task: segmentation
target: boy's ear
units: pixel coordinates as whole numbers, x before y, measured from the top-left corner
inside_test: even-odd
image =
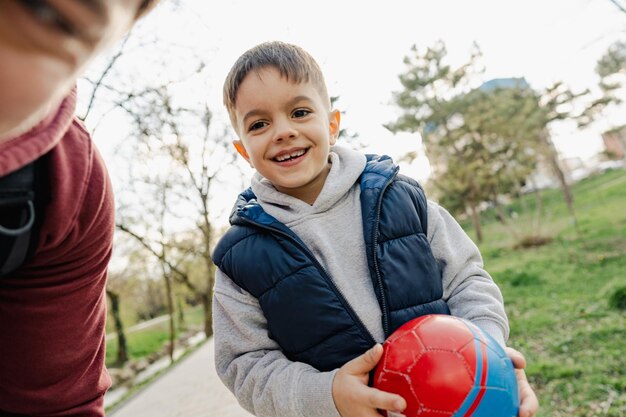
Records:
[[[335,144],[339,135],[340,129],[340,118],[341,118],[339,110],[333,110],[330,114],[329,126],[330,132],[330,144],[333,145]]]
[[[251,163],[250,158],[241,140],[235,140],[234,139],[233,144],[239,154],[252,166],[252,161]]]

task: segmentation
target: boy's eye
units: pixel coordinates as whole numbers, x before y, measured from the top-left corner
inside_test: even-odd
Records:
[[[20,3],[38,20],[45,25],[52,27],[68,35],[75,35],[76,31],[72,24],[53,7],[49,5],[47,1],[43,0],[19,0]]]
[[[306,116],[312,112],[307,109],[296,109],[293,113],[293,117],[297,118],[301,118]]]
[[[252,131],[260,129],[266,126],[267,124],[267,122],[261,121],[256,121],[249,126],[248,131]]]

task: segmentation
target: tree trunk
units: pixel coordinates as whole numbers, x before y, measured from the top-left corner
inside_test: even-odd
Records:
[[[179,290],[176,298],[177,302],[177,309],[178,327],[181,332],[183,332],[187,330],[187,325],[185,317],[184,306],[181,294]]]
[[[558,152],[554,144],[549,136],[546,137],[546,142],[548,146],[548,156],[550,164],[560,184],[567,207],[571,217],[572,217],[576,231],[578,232],[578,223],[573,204],[574,200],[570,187],[566,179],[565,174],[560,165],[559,162]]]
[[[115,328],[117,336],[118,346],[116,361],[116,365],[120,366],[128,361],[128,352],[126,339],[123,325],[120,314],[119,301],[119,295],[107,289],[106,293],[111,301],[111,311],[114,321]]]
[[[566,179],[565,174],[561,168],[558,161],[558,157],[555,155],[551,155],[551,163],[553,170],[559,181],[568,210],[576,222],[576,218],[573,203],[574,200],[571,191],[571,189]]]
[[[164,279],[166,287],[167,299],[169,314],[169,346],[168,353],[172,364],[174,360],[174,351],[175,347],[176,335],[174,321],[174,303],[173,298],[171,281],[169,276],[164,269],[163,274]]]
[[[541,232],[541,223],[543,218],[544,212],[544,204],[543,200],[542,191],[535,187],[536,206],[537,220],[534,225],[534,229],[539,236]]]
[[[472,203],[469,206],[470,211],[473,224],[476,234],[476,236],[477,242],[482,243],[483,239],[480,220],[480,215],[478,212],[476,205]]]
[[[496,217],[508,232],[513,236],[515,240],[519,240],[519,235],[516,231],[511,225],[508,221],[507,216],[503,211],[501,206],[498,202],[495,196],[492,201],[494,205],[494,210],[496,214]],[[480,223],[479,226],[480,229]]]
[[[508,227],[508,221],[506,217],[506,214],[503,212],[501,207],[497,200],[497,197],[496,197],[492,199],[492,201],[496,218],[503,226]]]
[[[202,296],[202,301],[204,312],[204,331],[207,338],[211,337],[213,333],[212,324],[212,295],[208,293],[204,293]]]

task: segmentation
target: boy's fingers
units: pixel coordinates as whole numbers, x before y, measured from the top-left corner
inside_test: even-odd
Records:
[[[510,347],[506,347],[505,350],[507,354],[507,355],[511,360],[513,364],[516,369],[521,369],[525,368],[526,364],[526,361],[524,355],[520,352]]]
[[[524,355],[520,352],[510,347],[506,347],[505,350],[508,356],[511,360],[515,368],[516,379],[517,379],[520,402],[518,417],[533,417],[538,412],[539,406],[538,400],[536,395],[530,386],[526,377],[524,370],[526,363]]]
[[[358,375],[370,372],[377,364],[381,357],[383,350],[382,345],[377,344],[360,356],[357,357],[346,363],[343,367],[347,372],[354,375]]]
[[[515,369],[518,384],[518,388],[520,400],[520,405],[518,415],[518,417],[531,417],[535,415],[540,407],[536,395],[530,386],[526,377],[525,372],[521,369]]]
[[[367,398],[368,404],[371,408],[384,410],[397,411],[403,411],[406,407],[406,402],[401,396],[382,391],[374,388],[368,388]]]

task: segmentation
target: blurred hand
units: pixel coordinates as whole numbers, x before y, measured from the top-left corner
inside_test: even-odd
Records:
[[[362,355],[348,362],[338,370],[334,378],[332,389],[333,398],[338,411],[342,417],[381,417],[376,409],[401,412],[406,408],[406,402],[401,396],[385,392],[368,386],[369,372],[376,366],[382,355],[383,349],[381,344],[377,344]]]
[[[533,417],[537,412],[539,408],[538,399],[529,384],[524,370],[526,363],[525,359],[522,353],[510,347],[506,347],[505,350],[507,354],[512,361],[514,366],[518,387],[520,403],[518,417]]]

